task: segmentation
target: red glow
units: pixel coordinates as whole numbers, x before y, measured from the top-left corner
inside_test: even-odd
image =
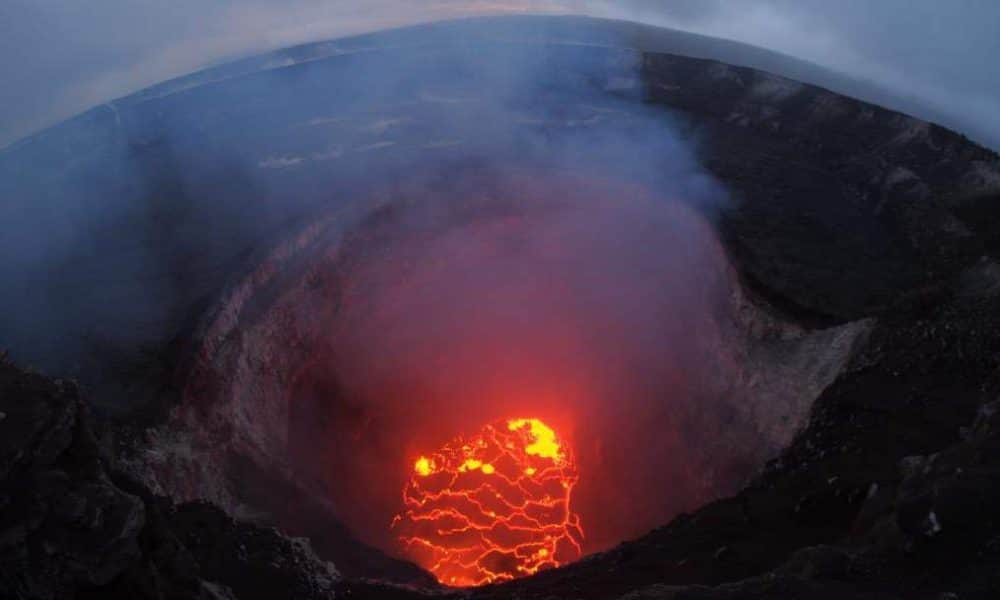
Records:
[[[288,438],[295,463],[327,487],[338,514],[361,541],[428,567],[435,563],[398,539],[415,533],[410,524],[387,525],[405,510],[399,492],[414,475],[417,458],[431,459],[443,443],[462,432],[467,440],[498,417],[539,417],[569,442],[579,483],[573,487],[573,509],[586,528],[586,538],[577,540],[584,556],[643,533],[710,497],[700,440],[709,439],[719,447],[736,447],[734,430],[726,423],[704,418],[715,409],[704,397],[722,397],[730,368],[718,315],[725,315],[728,281],[725,259],[708,224],[686,206],[647,196],[641,190],[602,181],[547,177],[505,179],[493,186],[473,186],[410,204],[393,204],[326,249],[328,255],[303,284],[302,293],[272,326],[273,336],[305,330],[319,339],[289,387],[289,403],[294,419]],[[576,558],[575,552],[558,557],[562,564]],[[708,475],[729,481],[727,473]]]
[[[583,533],[579,517],[571,508],[572,492],[578,477],[572,454],[551,428],[538,419],[512,419],[488,425],[472,438],[457,438],[434,453],[418,457],[413,464],[413,472],[403,491],[404,511],[395,517],[392,524],[414,560],[429,570],[445,585],[469,586],[508,580],[557,566],[580,556]]]

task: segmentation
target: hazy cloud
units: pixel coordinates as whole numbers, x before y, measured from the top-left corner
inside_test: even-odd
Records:
[[[280,3],[263,0],[172,0],[104,0],[86,3],[69,0],[8,0],[0,4],[0,107],[0,145],[92,106],[172,77],[237,57],[304,42],[431,20],[488,14],[577,13],[635,20],[744,41],[812,61],[914,96],[956,118],[969,136],[1000,147],[1000,72],[992,62],[1000,53],[1000,4],[992,0],[885,0],[880,2],[805,0],[493,0],[292,0]]]
[[[624,0],[617,2],[590,0],[577,5],[590,14],[629,19],[741,41],[777,51],[877,83],[900,94],[912,96],[949,117],[967,135],[995,147],[1000,147],[1000,70],[996,66],[996,57],[1000,55],[1000,4],[994,0],[881,0],[877,3],[866,0],[756,0],[744,1],[722,0]]]

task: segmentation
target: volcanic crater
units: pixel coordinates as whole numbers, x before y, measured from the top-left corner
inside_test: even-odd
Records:
[[[990,212],[1000,171],[997,155],[935,125],[761,70],[681,55],[697,39],[671,32],[589,20],[544,19],[443,24],[300,47],[168,83],[93,111],[0,154],[0,180],[25,197],[74,194],[81,179],[95,197],[116,197],[115,219],[90,223],[88,251],[58,256],[59,281],[17,280],[25,288],[64,295],[107,273],[100,303],[81,297],[50,336],[34,335],[24,354],[79,377],[99,416],[79,416],[76,446],[91,444],[102,484],[143,506],[142,525],[119,531],[125,552],[87,592],[132,593],[154,571],[165,586],[226,587],[239,599],[262,593],[241,577],[252,553],[290,558],[297,597],[420,597],[456,593],[446,586],[492,584],[463,593],[481,597],[729,597],[725,582],[753,598],[775,585],[787,591],[879,588],[882,571],[905,581],[922,568],[897,557],[941,557],[923,545],[932,460],[919,457],[951,447],[944,460],[965,465],[968,449],[995,445],[996,427],[985,407],[998,386],[987,332],[996,327],[995,232],[967,215]],[[78,404],[60,383],[50,385],[3,363],[4,388],[45,395],[55,412]],[[4,325],[10,339],[46,329],[28,319]],[[75,140],[93,152],[68,164],[59,139]],[[201,568],[194,584],[164,565],[187,559]],[[73,572],[54,564],[53,590],[76,589]],[[926,344],[937,344],[954,364],[920,363]],[[930,461],[919,477],[896,466],[910,454]],[[966,379],[942,391],[940,381],[956,368]],[[0,427],[30,415],[5,407]],[[231,542],[244,549],[230,558],[213,546]],[[85,340],[78,346],[51,351],[58,338]],[[953,582],[946,572],[927,584],[945,589]],[[984,575],[970,584],[974,592],[995,584]],[[802,69],[765,56],[771,69]],[[162,295],[146,303],[150,280]],[[283,536],[310,540],[305,551]],[[42,541],[45,528],[23,534]]]

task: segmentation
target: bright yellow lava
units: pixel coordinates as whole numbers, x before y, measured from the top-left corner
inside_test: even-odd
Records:
[[[415,472],[422,476],[429,476],[434,470],[434,463],[426,457],[420,456],[414,465]]]
[[[469,458],[459,468],[459,472],[465,472],[469,470],[474,470],[479,469],[482,465],[481,461]]]
[[[525,452],[530,455],[553,459],[557,461],[562,460],[562,453],[554,431],[539,419],[516,419],[508,421],[508,429],[515,432],[529,425],[533,442],[525,447]]]
[[[440,582],[456,586],[470,586],[510,580],[562,565],[579,557],[584,534],[578,514],[572,510],[572,490],[578,479],[571,446],[563,445],[552,429],[536,418],[519,418],[492,422],[470,437],[457,437],[435,452],[419,456],[413,464],[413,471],[403,490],[403,509],[391,522],[409,557],[430,571]]]

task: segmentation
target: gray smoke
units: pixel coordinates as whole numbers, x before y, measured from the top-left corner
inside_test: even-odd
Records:
[[[682,118],[643,104],[640,51],[608,29],[592,44],[593,24],[575,32],[561,28],[554,44],[546,22],[449,24],[365,36],[243,60],[111,102],[117,95],[225,58],[306,40],[431,18],[492,12],[577,10],[675,23],[717,33],[757,10],[683,3],[663,14],[639,3],[610,8],[594,3],[437,3],[430,14],[411,2],[346,3],[301,1],[275,9],[271,3],[142,5],[110,3],[83,10],[66,5],[4,4],[0,17],[6,106],[0,136],[11,138],[93,103],[105,102],[81,117],[0,151],[0,219],[6,230],[0,240],[0,345],[52,372],[126,383],[116,394],[96,394],[106,410],[132,410],[145,396],[126,384],[147,379],[140,358],[182,341],[200,315],[269,248],[322,215],[353,210],[363,216],[380,204],[406,204],[405,217],[387,241],[441,232],[425,244],[404,245],[400,260],[448,267],[416,272],[434,285],[408,290],[394,269],[375,270],[372,301],[344,307],[359,310],[342,333],[345,356],[328,370],[349,369],[344,379],[374,411],[398,418],[417,407],[437,418],[420,430],[431,446],[462,428],[527,409],[516,390],[536,389],[558,422],[563,393],[574,395],[568,429],[580,439],[581,463],[610,477],[613,484],[586,483],[589,515],[614,509],[595,530],[595,549],[635,534],[736,484],[759,448],[756,428],[718,388],[727,381],[725,257],[706,223],[731,199],[699,165],[697,141]],[[522,201],[550,189],[511,231],[480,230],[461,219],[465,203]],[[784,31],[786,21],[761,17],[761,31]],[[689,47],[714,48],[712,41],[678,35]],[[405,455],[390,452],[375,458],[405,467]],[[707,488],[701,484],[711,466],[725,472]],[[725,43],[720,51],[738,59],[744,47]],[[399,386],[422,389],[415,405]],[[559,211],[543,211],[551,195],[560,202]],[[409,444],[390,420],[391,439]],[[840,66],[865,62],[843,53]],[[673,487],[643,487],[665,477]]]
[[[297,0],[278,4],[261,0],[151,3],[110,0],[86,5],[65,0],[41,3],[30,0],[11,0],[0,5],[0,73],[5,84],[0,89],[0,146],[80,111],[163,80],[227,60],[288,45],[431,20],[489,14],[574,13],[633,20],[742,41],[816,63],[852,77],[869,80],[904,97],[889,108],[906,109],[922,118],[933,118],[985,144],[1000,148],[1000,77],[991,62],[1000,51],[1000,5],[990,0],[906,0],[825,2],[821,0],[676,0],[669,2],[654,0],[458,0],[427,2],[412,0],[331,1],[327,0]]]
[[[681,117],[643,103],[642,54],[605,33],[606,44],[547,43],[548,25],[482,21],[367,36],[250,60],[110,103],[0,154],[0,184],[11,201],[0,208],[12,234],[0,239],[0,277],[9,292],[0,297],[0,344],[52,371],[122,388],[93,394],[101,409],[142,414],[142,358],[184,340],[198,318],[272,246],[329,213],[351,213],[363,220],[381,204],[400,207],[403,217],[381,240],[358,246],[373,275],[326,273],[343,287],[340,304],[326,297],[294,306],[340,307],[332,322],[299,314],[310,335],[334,349],[323,373],[337,373],[351,397],[319,399],[359,404],[365,442],[328,455],[345,469],[333,490],[359,497],[336,499],[348,521],[380,542],[407,472],[408,456],[491,421],[530,413],[550,420],[575,442],[589,478],[581,484],[580,509],[591,524],[588,551],[642,532],[736,483],[740,475],[725,473],[707,485],[715,444],[729,448],[719,463],[732,462],[735,438],[757,450],[756,423],[732,424],[732,400],[705,388],[728,377],[722,370],[729,272],[709,221],[731,199],[699,165],[697,140]],[[245,352],[221,382],[258,376],[279,382],[291,379],[268,369],[287,348],[246,334],[233,334],[234,352]],[[260,398],[267,386],[244,382],[241,408],[284,402],[286,397]],[[278,285],[247,303],[266,307]],[[651,472],[670,479],[671,487],[649,486]],[[279,425],[233,415],[259,427]]]

